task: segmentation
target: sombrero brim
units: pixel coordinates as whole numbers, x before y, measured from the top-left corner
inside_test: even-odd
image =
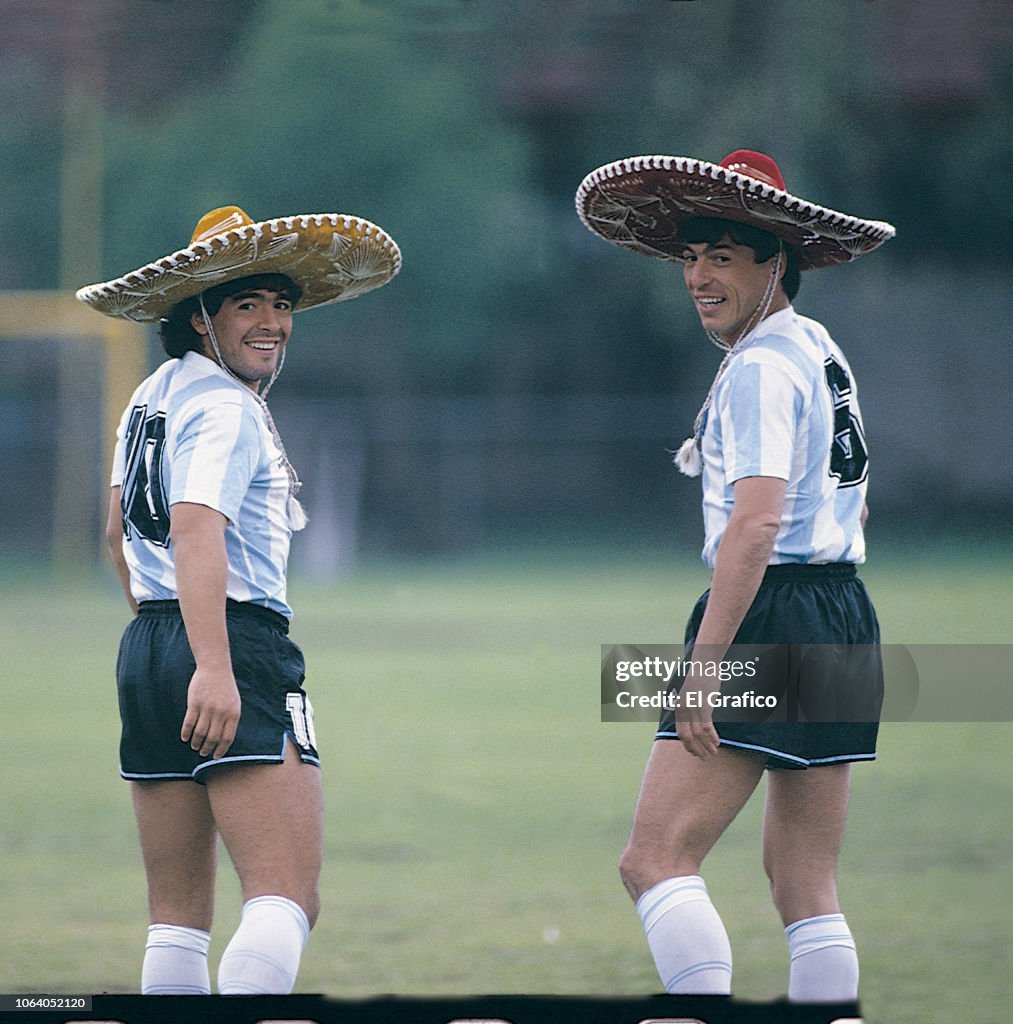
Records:
[[[750,224],[776,235],[797,250],[802,271],[848,262],[868,253],[896,234],[892,224],[853,217],[809,202],[760,181],[718,165],[691,158],[668,156],[638,156],[606,164],[587,175],[576,193],[577,215],[591,231],[617,246],[659,259],[679,260],[684,249],[679,233],[680,223],[692,217],[714,217]]]
[[[357,297],[383,285],[399,272],[402,258],[398,246],[383,230],[366,220],[350,215],[329,213],[292,216],[244,225],[209,237],[117,279],[81,288],[76,294],[78,299],[104,315],[144,322],[160,320],[177,303],[230,280],[258,274],[280,273],[288,276],[303,289],[296,311]]]

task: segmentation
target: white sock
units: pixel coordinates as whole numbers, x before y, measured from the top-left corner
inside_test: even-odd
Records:
[[[223,995],[290,994],[294,986],[302,952],[308,939],[310,928],[306,915],[296,903],[283,897],[270,895],[254,898],[244,904],[240,925],[223,953],[218,972],[218,991]]]
[[[141,991],[143,995],[210,995],[210,983],[207,960],[210,936],[206,931],[173,925],[155,924],[149,927],[141,978]]]
[[[658,883],[642,895],[635,905],[646,930],[647,940],[666,993],[730,995],[732,964],[730,944],[723,924],[709,897],[703,879],[697,875],[671,878]]]
[[[849,1002],[857,999],[859,968],[854,940],[842,914],[828,914],[798,921],[785,928],[789,944],[790,961],[788,998],[791,1003]]]

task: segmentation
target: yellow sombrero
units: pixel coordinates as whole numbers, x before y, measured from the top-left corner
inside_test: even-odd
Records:
[[[138,321],[155,321],[165,316],[176,303],[231,280],[253,275],[277,273],[286,275],[303,290],[296,311],[356,297],[387,283],[401,268],[401,253],[396,243],[381,228],[362,218],[345,214],[306,214],[255,222],[237,206],[225,206],[206,213],[195,227],[189,246],[114,280],[84,287],[77,291],[76,298],[104,315]]]

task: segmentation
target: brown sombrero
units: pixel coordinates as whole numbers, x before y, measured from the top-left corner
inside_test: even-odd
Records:
[[[398,246],[380,227],[356,216],[332,213],[289,216],[256,223],[238,207],[229,206],[210,211],[199,221],[187,247],[114,280],[81,288],[75,297],[104,315],[138,321],[155,321],[165,316],[176,303],[231,280],[252,275],[278,273],[288,276],[303,290],[296,311],[356,297],[387,283],[401,268],[401,255]]]
[[[635,156],[601,166],[586,176],[576,194],[577,215],[591,231],[618,246],[659,259],[680,260],[684,247],[679,238],[679,224],[692,217],[711,217],[743,222],[772,233],[797,251],[801,271],[848,262],[866,254],[894,236],[895,228],[888,223],[853,217],[790,195],[775,161],[762,153],[738,149],[716,164],[692,158],[673,156]]]

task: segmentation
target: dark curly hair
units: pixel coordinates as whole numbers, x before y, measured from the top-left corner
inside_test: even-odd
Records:
[[[754,261],[758,264],[766,262],[775,256],[783,242],[773,234],[753,226],[719,218],[696,217],[688,219],[679,228],[679,240],[686,244],[714,244],[726,235],[736,244],[751,248],[754,252]],[[782,278],[782,285],[789,301],[793,300],[799,289],[801,279],[797,253],[791,246],[784,244],[787,265]]]
[[[188,351],[203,351],[203,337],[193,329],[191,322],[192,314],[200,312],[200,296],[193,296],[176,304],[159,323],[158,335],[163,348],[169,357],[180,358]],[[295,307],[302,293],[301,288],[285,275],[272,273],[249,276],[229,281],[203,292],[204,306],[211,317],[217,314],[226,298],[237,293],[253,289],[264,289],[285,294]]]

